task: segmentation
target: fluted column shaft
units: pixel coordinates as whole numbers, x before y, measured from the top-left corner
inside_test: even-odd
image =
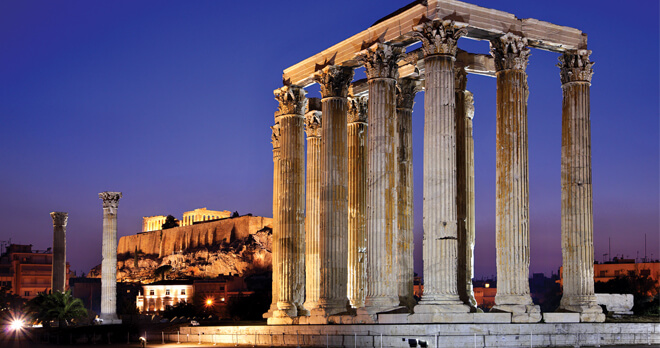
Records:
[[[277,304],[278,310],[274,316],[279,317],[287,316],[291,317],[299,315],[304,297],[304,253],[305,249],[304,220],[305,205],[304,152],[304,112],[307,100],[303,89],[296,86],[285,86],[275,92],[276,98],[280,103],[280,111],[276,118],[280,133],[280,176],[278,193],[279,199],[279,205],[278,220],[279,236],[277,240],[279,251],[278,263],[281,281],[279,285],[279,299]]]
[[[398,292],[400,304],[412,309],[415,303],[414,298],[414,261],[413,257],[414,245],[414,211],[413,200],[414,196],[413,175],[412,123],[412,116],[415,94],[420,90],[417,79],[405,78],[398,81],[397,96],[397,129],[398,133],[397,150],[397,157],[396,161],[398,166],[397,189],[397,222],[398,226],[397,243]]]
[[[456,147],[457,193],[456,198],[457,214],[458,259],[457,274],[458,294],[462,302],[476,309],[476,301],[474,297],[472,281],[474,272],[473,270],[475,234],[474,227],[474,160],[472,130],[472,119],[474,112],[472,94],[466,90],[467,74],[464,68],[456,68],[455,73],[456,125]]]
[[[321,170],[320,166],[321,148],[321,142],[320,133],[322,124],[321,111],[313,110],[306,113],[307,153],[306,207],[305,227],[306,245],[305,261],[306,271],[306,291],[305,308],[310,311],[317,306],[319,297],[320,270],[319,255],[320,200],[320,191]]]
[[[50,214],[53,220],[53,245],[52,268],[51,288],[53,292],[56,291],[64,292],[66,289],[66,228],[68,220],[68,214],[65,212],[51,212]]]
[[[326,316],[345,311],[347,302],[347,262],[348,244],[347,167],[347,101],[348,87],[354,73],[352,68],[331,65],[318,72],[315,77],[321,86],[322,102],[321,159],[319,252],[320,272],[320,286],[318,306],[312,311],[313,315]]]
[[[529,289],[529,220],[527,115],[527,106],[528,92],[526,69],[529,50],[526,46],[527,40],[509,33],[491,41],[491,52],[495,61],[497,82],[496,159],[496,236],[497,291],[494,309],[513,313],[513,322],[534,322],[541,319],[538,306],[532,305]]]
[[[348,145],[348,267],[348,296],[351,306],[355,308],[363,307],[366,294],[366,266],[367,230],[366,226],[367,202],[367,132],[368,128],[367,119],[368,99],[364,97],[351,97],[349,101],[348,123],[347,127]]]
[[[590,83],[593,71],[591,67],[593,63],[589,61],[590,50],[567,51],[560,58],[563,97],[562,102],[562,147],[561,170],[562,202],[562,245],[563,267],[563,294],[559,308],[584,313],[589,312],[598,313],[594,315],[582,315],[582,321],[601,321],[605,318],[597,304],[594,292],[593,249],[593,217],[590,126]]]
[[[367,269],[368,283],[365,307],[368,312],[373,313],[384,311],[399,305],[397,276],[398,272],[396,260],[397,244],[397,176],[396,151],[397,147],[396,110],[396,78],[398,77],[397,62],[402,57],[403,49],[383,44],[375,44],[369,48],[359,53],[359,59],[364,63],[368,80],[369,91],[368,110],[370,127],[367,138],[368,157],[367,232]]]
[[[102,252],[102,268],[101,291],[101,313],[100,317],[107,323],[111,323],[118,319],[116,312],[116,277],[117,255],[117,219],[118,201],[122,196],[122,192],[103,192],[98,195],[103,201],[103,229]]]
[[[272,283],[271,294],[272,296],[271,305],[267,313],[262,316],[265,318],[269,318],[273,316],[273,312],[277,310],[277,303],[279,299],[279,285],[281,282],[279,262],[278,263],[279,253],[278,240],[279,234],[278,230],[279,196],[278,192],[280,185],[280,170],[279,165],[280,149],[279,136],[280,138],[279,124],[276,124],[271,127],[272,131],[273,159],[273,190],[272,211],[273,217],[271,253],[272,277]],[[192,225],[193,216],[189,216],[190,225]]]

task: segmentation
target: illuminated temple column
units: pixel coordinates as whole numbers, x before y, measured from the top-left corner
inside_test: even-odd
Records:
[[[367,135],[368,125],[367,121],[368,103],[368,97],[349,97],[348,118],[348,212],[348,296],[351,306],[355,308],[363,307],[366,294],[366,257],[367,239],[366,221],[367,207]]]
[[[305,256],[306,278],[306,284],[305,291],[306,297],[304,305],[306,309],[310,311],[317,306],[319,295],[319,279],[320,275],[319,248],[320,198],[320,177],[321,133],[322,121],[322,112],[319,110],[312,110],[311,100],[319,100],[316,98],[312,98],[309,103],[310,109],[306,114],[307,152],[306,208],[305,225],[305,233],[306,251]]]
[[[116,312],[116,288],[117,246],[117,220],[118,200],[123,197],[121,192],[106,192],[99,193],[99,198],[103,200],[103,229],[102,250],[101,311],[100,318],[104,320],[104,324],[109,324],[121,322],[118,318]]]
[[[393,309],[399,306],[396,257],[397,233],[397,182],[396,145],[397,141],[396,120],[396,79],[398,75],[398,61],[404,53],[404,49],[385,44],[377,43],[358,53],[358,58],[365,66],[369,89],[368,111],[369,124],[367,152],[368,161],[367,236],[367,272],[368,282],[364,308],[369,315]]]
[[[403,78],[398,81],[396,105],[398,138],[397,161],[398,168],[397,189],[397,222],[398,226],[397,245],[398,293],[400,304],[412,309],[416,303],[414,299],[414,262],[413,258],[414,244],[413,232],[414,222],[413,195],[414,197],[413,174],[412,123],[412,116],[415,94],[421,90],[420,82],[414,78]]]
[[[526,69],[529,52],[526,39],[508,33],[491,41],[491,53],[495,60],[497,83],[496,156],[496,240],[497,292],[493,309],[497,311],[512,312],[512,322],[538,322],[541,318],[540,308],[532,303],[529,287],[529,267],[530,257],[528,173],[527,108],[528,91]]]
[[[416,314],[455,313],[466,313],[470,310],[459,298],[457,288],[457,253],[456,172],[454,65],[458,39],[466,32],[452,21],[434,20],[415,27],[415,36],[421,40],[425,64],[425,109],[424,132],[424,204],[423,208],[424,222],[424,237],[423,252],[425,284],[423,296],[414,310]]]
[[[64,212],[50,212],[53,222],[53,245],[52,268],[51,290],[54,291],[64,292],[66,284],[66,229],[68,218],[68,213]]]
[[[305,195],[304,120],[304,113],[307,103],[304,89],[297,86],[285,86],[274,91],[275,97],[280,104],[275,122],[279,124],[280,138],[280,157],[279,161],[280,173],[278,194],[279,198],[278,209],[276,224],[278,236],[275,242],[278,246],[278,262],[280,282],[279,287],[279,298],[277,304],[278,310],[274,312],[273,317],[280,318],[289,318],[306,314],[303,304],[304,298],[304,271],[305,233],[304,229]]]
[[[592,197],[590,118],[590,83],[593,72],[589,56],[592,51],[584,50],[566,52],[559,58],[560,63],[563,98],[562,105],[562,147],[561,170],[562,202],[562,244],[563,266],[563,294],[559,309],[580,313],[581,322],[603,322],[606,318],[597,302],[594,291],[593,208]]]
[[[470,306],[472,311],[476,311],[477,303],[474,297],[472,279],[474,275],[475,218],[474,193],[474,146],[472,130],[472,120],[474,113],[473,97],[471,92],[466,91],[467,73],[463,67],[455,68],[456,133],[457,197],[456,195],[457,213],[458,261],[457,274],[458,294],[462,302]]]
[[[324,317],[346,311],[347,300],[347,249],[348,245],[347,166],[347,97],[349,85],[354,75],[353,69],[349,67],[330,65],[317,72],[313,78],[320,84],[322,99],[322,111],[321,148],[320,165],[321,169],[320,194],[320,220],[319,243],[320,285],[318,306],[312,310],[312,315]]]
[[[279,298],[279,284],[281,283],[278,260],[279,252],[278,244],[276,242],[279,235],[277,221],[279,221],[278,217],[279,207],[279,197],[278,192],[280,184],[279,182],[280,178],[279,158],[280,146],[280,135],[279,124],[276,123],[275,125],[271,127],[272,133],[271,140],[273,147],[273,196],[272,209],[273,213],[272,240],[272,262],[271,260],[272,268],[272,299],[269,311],[262,316],[265,318],[270,318],[273,316],[273,312],[277,310],[277,302]],[[193,219],[193,215],[189,216],[191,226]]]

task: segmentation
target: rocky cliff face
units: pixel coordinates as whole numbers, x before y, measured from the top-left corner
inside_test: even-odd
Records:
[[[172,270],[166,274],[166,279],[174,279],[191,277],[214,278],[223,274],[234,274],[244,276],[271,270],[272,259],[271,252],[272,235],[271,230],[272,219],[263,217],[244,216],[158,231],[147,232],[121,238],[118,245],[117,281],[141,281],[145,283],[160,280],[160,276],[156,275],[154,271],[159,267],[166,265],[172,266]],[[101,277],[101,267],[99,265],[89,272],[88,277]]]

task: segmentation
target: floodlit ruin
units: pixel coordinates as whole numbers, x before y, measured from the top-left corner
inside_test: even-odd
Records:
[[[529,289],[529,224],[527,114],[528,87],[526,70],[531,48],[556,52],[559,59],[557,85],[563,88],[561,181],[564,290],[559,313],[547,313],[545,322],[602,322],[605,318],[594,294],[590,122],[590,89],[592,69],[585,32],[534,19],[519,19],[508,13],[451,0],[416,1],[357,34],[284,70],[282,87],[274,91],[279,106],[272,129],[274,172],[273,192],[274,240],[273,300],[266,316],[270,324],[486,323],[536,323],[544,317],[538,306],[533,304]],[[497,293],[492,313],[478,313],[472,290],[474,235],[474,158],[472,132],[474,95],[465,88],[470,74],[489,75],[497,80],[496,193]],[[418,304],[413,298],[413,261],[412,110],[415,94],[424,90],[423,231],[424,293]],[[457,42],[466,38],[490,42],[490,56],[458,50]],[[307,97],[305,89],[319,83],[321,100]],[[354,80],[354,70],[364,66],[367,80]],[[421,48],[407,51],[407,47],[421,43]]]

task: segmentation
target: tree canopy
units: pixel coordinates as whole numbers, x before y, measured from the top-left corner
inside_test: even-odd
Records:
[[[179,222],[174,216],[170,215],[169,214],[166,218],[165,222],[162,224],[161,229],[163,230],[172,228],[177,227],[179,226]]]

